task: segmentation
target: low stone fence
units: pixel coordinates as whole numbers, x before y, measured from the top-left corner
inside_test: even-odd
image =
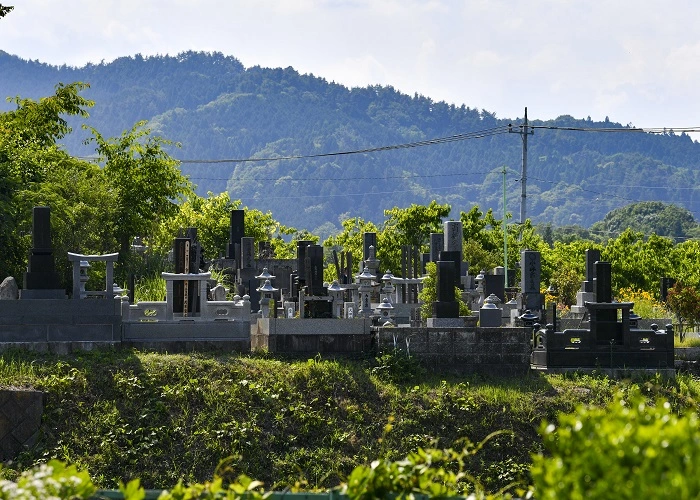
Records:
[[[447,371],[461,374],[474,373],[502,376],[519,376],[527,374],[530,368],[530,342],[532,329],[523,327],[499,328],[389,328],[375,328],[378,350],[386,352],[397,350],[402,351],[419,359],[426,368],[436,371]]]
[[[314,355],[318,353],[337,355],[354,355],[372,352],[372,340],[370,320],[365,318],[347,319],[318,319],[258,318],[256,323],[251,323],[251,346],[252,350],[262,349],[274,353]]]
[[[0,300],[0,342],[48,343],[55,342],[108,342],[119,341],[121,336],[121,299],[89,299],[81,300],[53,299],[31,300]]]

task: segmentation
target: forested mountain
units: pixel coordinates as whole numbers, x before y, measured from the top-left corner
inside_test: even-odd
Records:
[[[36,61],[27,61],[0,51],[0,94],[36,98],[51,94],[56,83],[82,81],[91,85],[82,95],[96,102],[86,122],[105,136],[116,136],[139,120],[148,120],[153,132],[182,145],[172,152],[198,187],[199,193],[228,191],[249,207],[270,210],[281,223],[311,230],[349,215],[380,221],[384,209],[438,201],[451,204],[453,219],[476,204],[485,209],[502,210],[504,165],[506,169],[507,208],[518,221],[520,195],[521,135],[507,133],[507,124],[517,129],[522,119],[499,119],[494,112],[436,102],[426,96],[402,94],[391,87],[348,88],[312,75],[302,75],[293,69],[245,67],[235,58],[218,53],[187,52],[176,56],[128,57],[80,68],[50,66]],[[700,145],[685,134],[608,133],[539,129],[529,138],[528,191],[528,215],[533,221],[590,226],[615,208],[639,201],[672,202],[700,216],[700,196],[695,195],[700,169]],[[531,120],[538,110],[530,110],[531,125],[578,128],[626,128],[618,123],[562,116],[552,121]],[[474,138],[435,144],[352,154],[334,154],[485,131]],[[74,123],[74,133],[63,141],[70,152],[77,155],[92,155],[94,147],[81,144],[88,133]],[[254,162],[216,162],[186,161],[263,158]],[[292,155],[308,158],[269,160]],[[10,109],[14,104],[2,102],[2,109]]]

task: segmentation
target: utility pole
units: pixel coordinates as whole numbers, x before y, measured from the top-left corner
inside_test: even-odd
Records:
[[[507,172],[505,164],[502,169],[503,179],[503,235],[504,257],[504,274],[505,286],[508,287],[508,264],[507,241],[507,222],[506,215],[507,211],[506,204],[506,174]]]
[[[527,147],[528,135],[534,135],[534,130],[528,126],[527,107],[525,107],[524,120],[523,126],[522,124],[517,131],[510,127],[509,132],[520,134],[523,143],[522,152],[521,190],[520,221],[521,224],[525,222],[527,213],[526,206],[526,200],[527,196],[526,192],[527,172]]]

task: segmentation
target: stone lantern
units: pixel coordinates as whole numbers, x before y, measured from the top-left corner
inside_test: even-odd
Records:
[[[524,327],[534,327],[535,322],[539,320],[538,315],[533,313],[528,309],[523,314],[518,317]]]
[[[121,296],[129,292],[127,291],[129,290],[123,289],[116,283],[113,283],[113,290],[114,298]]]
[[[375,308],[375,312],[380,315],[379,324],[383,326],[396,326],[391,316],[391,312],[392,312],[394,308],[387,297],[384,297],[379,305]]]
[[[344,296],[343,298],[345,288],[341,287],[338,280],[334,280],[331,285],[327,286],[327,291],[329,295],[332,299],[333,309],[333,317],[340,318],[343,316]]]
[[[368,249],[368,257],[364,263],[364,267],[369,270],[370,273],[374,273],[378,274],[379,272],[380,261],[376,257],[376,249],[374,245],[370,245]]]
[[[372,313],[371,304],[371,293],[373,289],[373,282],[376,278],[376,276],[370,273],[369,268],[365,267],[362,273],[355,276],[359,284],[358,289],[360,300],[360,304],[359,313],[368,318]]]
[[[260,275],[254,277],[259,280],[260,280],[260,287],[264,286],[265,281],[270,280],[270,281],[275,279],[275,276],[270,274],[268,271],[268,268],[265,267]]]
[[[263,318],[270,318],[270,303],[273,299],[273,295],[278,289],[273,287],[269,279],[267,279],[263,285],[256,289],[261,293],[262,297],[260,301],[261,310]]]
[[[485,298],[484,295],[484,286],[485,274],[486,274],[485,270],[481,270],[477,276],[475,277],[475,281],[477,285],[476,290],[479,297],[478,302],[478,306],[481,307],[484,303]]]
[[[383,300],[385,297],[391,301],[392,294],[395,292],[395,288],[391,280],[395,278],[391,272],[392,271],[387,270],[381,279],[383,285],[380,291],[380,300]]]

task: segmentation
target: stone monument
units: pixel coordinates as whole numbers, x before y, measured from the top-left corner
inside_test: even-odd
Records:
[[[50,208],[45,206],[38,206],[33,208],[32,248],[30,252],[27,271],[24,276],[24,286],[19,297],[23,299],[60,299],[66,297],[65,289],[61,287],[60,278],[55,269],[51,238]]]

